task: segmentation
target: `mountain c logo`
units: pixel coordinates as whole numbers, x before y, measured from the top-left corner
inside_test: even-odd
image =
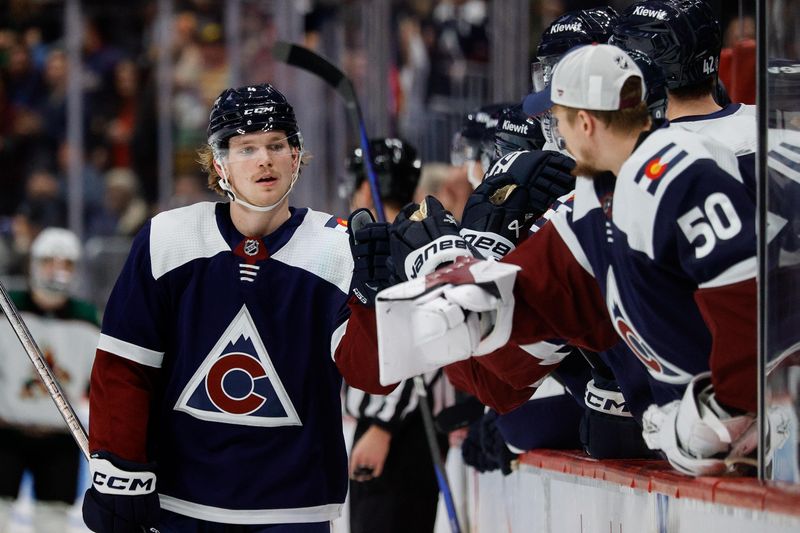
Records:
[[[247,308],[243,306],[184,388],[174,408],[200,419],[230,424],[273,427],[278,426],[303,425],[275,369]]]

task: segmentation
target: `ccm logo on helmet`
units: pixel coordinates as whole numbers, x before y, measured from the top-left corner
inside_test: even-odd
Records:
[[[135,477],[123,477],[116,475],[108,475],[101,472],[95,472],[92,480],[94,485],[100,487],[106,487],[115,491],[138,492],[151,492],[155,489],[153,485],[155,481],[154,477],[145,478]]]
[[[266,106],[262,107],[246,109],[243,114],[245,115],[273,113],[274,111],[274,106]]]

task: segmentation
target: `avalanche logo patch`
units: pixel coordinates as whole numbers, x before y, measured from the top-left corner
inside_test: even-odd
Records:
[[[247,309],[244,305],[184,388],[174,408],[201,420],[241,425],[273,427],[280,426],[303,425],[276,371]]]
[[[659,381],[674,384],[681,384],[688,383],[692,377],[692,375],[666,360],[652,349],[635,328],[624,308],[612,268],[608,268],[606,301],[615,330],[635,356],[643,363],[652,377]]]

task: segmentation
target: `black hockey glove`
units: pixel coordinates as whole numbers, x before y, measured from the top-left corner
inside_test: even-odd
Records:
[[[472,256],[465,241],[459,234],[458,224],[452,214],[446,210],[438,200],[428,195],[421,204],[408,204],[398,215],[390,227],[391,264],[398,277],[403,281],[431,273],[441,266],[453,262],[458,256]]]
[[[570,173],[576,164],[571,159],[556,152],[535,150],[513,152],[498,160],[469,198],[463,213],[461,235],[483,256],[499,259],[515,248],[528,234],[530,226],[542,215],[556,199],[571,191],[574,187],[575,179]]]
[[[386,262],[389,257],[389,224],[384,222],[376,222],[369,210],[361,208],[353,212],[348,219],[348,229],[350,246],[354,264],[353,274],[351,284],[351,292],[363,305],[374,306],[375,296],[378,292],[391,285],[391,272]]]
[[[481,444],[482,419],[470,424],[467,435],[461,445],[462,456],[464,463],[474,468],[479,472],[488,472],[498,469],[499,466],[495,460],[487,455]]]
[[[492,410],[486,413],[481,421],[481,446],[487,456],[494,462],[504,475],[508,475],[512,473],[513,469],[513,464],[517,459],[517,455],[509,449],[496,424],[498,413]]]
[[[599,366],[595,360],[591,379],[586,385],[584,398],[586,407],[580,426],[580,437],[585,452],[592,457],[599,459],[619,459],[654,458],[658,456],[647,447],[642,436],[642,429],[628,409],[622,393],[610,369],[602,363]]]
[[[90,530],[99,533],[140,533],[144,530],[148,531],[158,525],[160,510],[160,503],[156,488],[156,477],[153,464],[141,464],[124,460],[108,452],[103,451],[92,454],[90,461],[90,469],[92,477],[92,486],[86,491],[82,508],[84,521]]]

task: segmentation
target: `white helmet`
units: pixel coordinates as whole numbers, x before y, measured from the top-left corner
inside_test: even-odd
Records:
[[[77,236],[69,230],[62,228],[51,227],[42,230],[33,242],[31,248],[31,259],[54,258],[60,258],[70,260],[76,263],[81,257],[81,245]]]

